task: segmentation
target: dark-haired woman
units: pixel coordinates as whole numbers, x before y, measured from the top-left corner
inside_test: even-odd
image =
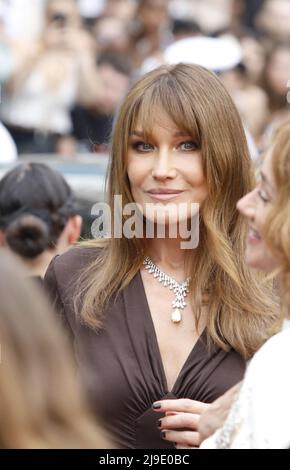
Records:
[[[15,254],[22,262],[29,271],[30,275],[38,278],[42,278],[52,258],[57,254],[62,253],[78,240],[80,235],[82,220],[76,211],[76,202],[72,190],[61,175],[46,165],[39,163],[26,163],[17,166],[5,175],[0,182],[0,244]]]

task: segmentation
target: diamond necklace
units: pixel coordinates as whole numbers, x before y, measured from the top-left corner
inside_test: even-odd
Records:
[[[190,280],[189,276],[184,282],[180,283],[173,278],[166,274],[157,267],[150,258],[151,257],[146,256],[143,262],[146,270],[161,282],[162,282],[165,287],[169,286],[169,289],[174,291],[175,298],[172,303],[173,310],[171,314],[171,319],[173,323],[179,323],[182,319],[182,311],[186,305],[185,298],[189,290],[188,288]]]

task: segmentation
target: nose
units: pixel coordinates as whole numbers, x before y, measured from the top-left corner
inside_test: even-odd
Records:
[[[170,149],[164,147],[159,149],[158,153],[156,156],[152,170],[152,177],[157,180],[175,179],[176,175],[176,169],[173,164],[173,160]]]
[[[255,217],[256,209],[256,193],[257,189],[254,189],[254,190],[247,194],[237,202],[237,209],[246,217],[251,220]]]

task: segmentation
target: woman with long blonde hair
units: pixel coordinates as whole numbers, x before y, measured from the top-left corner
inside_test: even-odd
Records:
[[[251,267],[270,273],[274,273],[278,278],[282,309],[286,315],[281,332],[268,340],[254,356],[249,366],[240,392],[223,427],[212,437],[203,443],[203,448],[290,448],[290,408],[289,404],[290,384],[289,364],[290,348],[290,194],[290,123],[289,120],[279,128],[274,137],[272,145],[263,162],[260,181],[254,190],[239,201],[238,208],[248,221],[249,227],[246,251],[246,261]]]
[[[113,235],[109,237],[88,242],[53,261],[46,275],[46,283],[65,326],[73,339],[79,369],[95,408],[101,412],[118,446],[129,448],[172,448],[174,443],[185,443],[185,434],[181,429],[172,440],[162,426],[155,411],[163,411],[168,401],[177,411],[190,410],[196,417],[190,445],[198,446],[199,438],[196,428],[199,414],[214,400],[242,378],[246,360],[259,348],[272,332],[275,315],[275,302],[269,289],[261,284],[261,279],[251,273],[244,261],[246,223],[236,209],[236,202],[252,188],[251,165],[242,124],[232,100],[219,80],[214,74],[199,66],[180,64],[176,66],[163,66],[149,73],[136,82],[121,105],[114,127],[108,179],[107,203],[112,217]],[[173,424],[177,428],[188,428],[186,413],[180,413]],[[132,205],[137,207],[136,217],[129,217]],[[121,197],[121,202],[116,203],[116,196]]]
[[[2,249],[0,253],[0,342],[1,348],[0,379],[0,449],[67,448],[107,448],[111,445],[105,434],[92,417],[76,378],[70,349],[66,339],[48,305],[35,286],[25,278],[25,272],[19,263]]]

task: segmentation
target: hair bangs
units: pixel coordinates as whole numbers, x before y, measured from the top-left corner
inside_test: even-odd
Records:
[[[132,110],[129,128],[131,134],[137,131],[144,133],[144,138],[149,138],[157,122],[160,125],[164,126],[164,115],[166,115],[174,124],[178,130],[192,137],[192,138],[199,147],[201,144],[201,135],[199,127],[192,103],[188,101],[188,94],[171,74],[165,74],[157,78],[159,79],[150,85],[142,94],[136,102]]]

